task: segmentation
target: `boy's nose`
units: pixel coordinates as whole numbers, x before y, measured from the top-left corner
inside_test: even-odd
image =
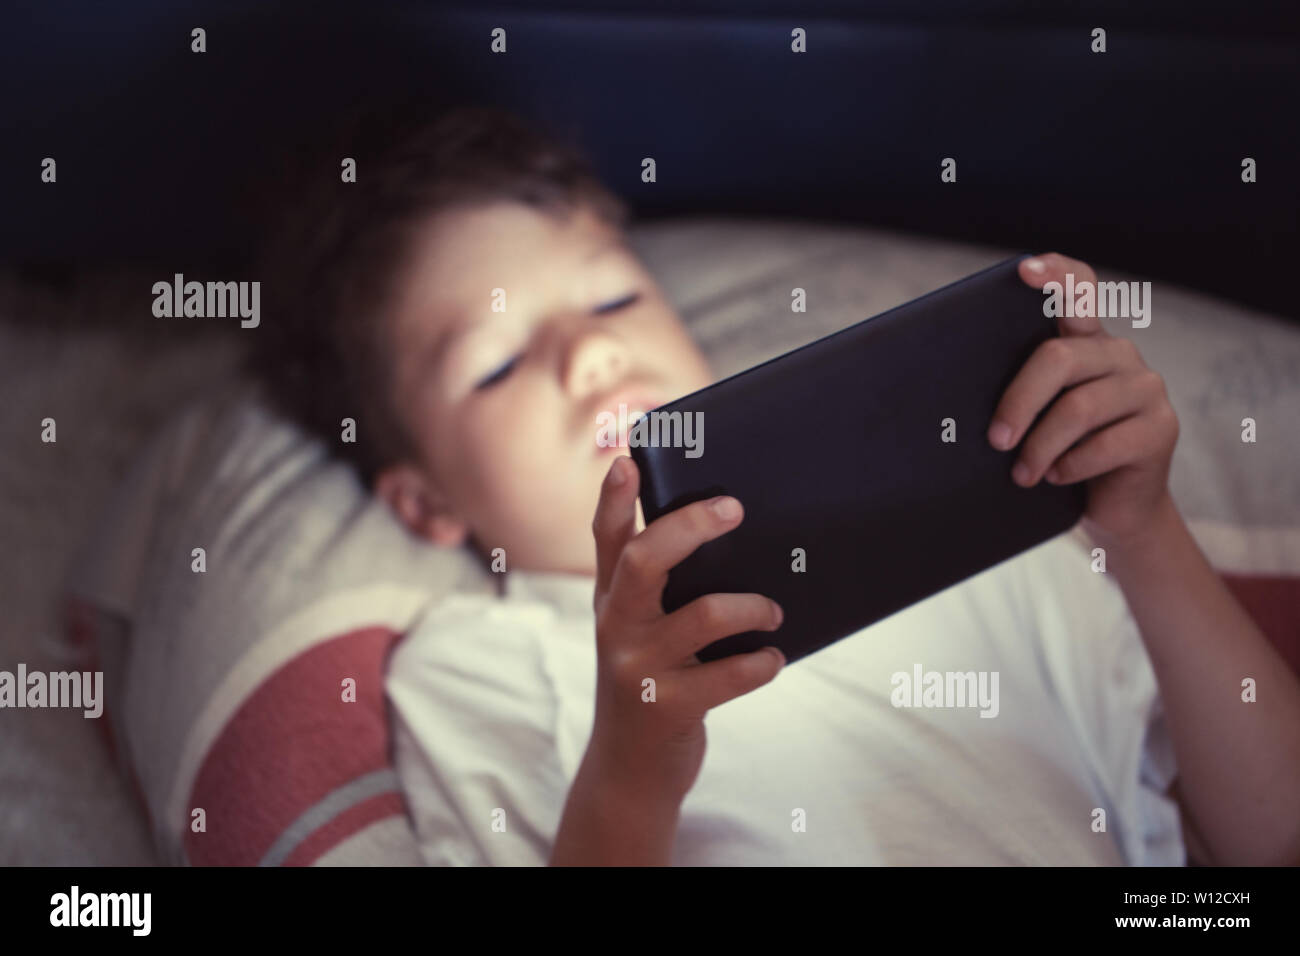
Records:
[[[607,389],[616,384],[625,377],[629,362],[627,350],[621,341],[601,330],[589,330],[579,335],[572,345],[566,365],[564,386],[571,395],[579,397]]]

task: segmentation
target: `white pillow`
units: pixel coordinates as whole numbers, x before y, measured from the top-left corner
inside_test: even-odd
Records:
[[[152,441],[118,491],[72,578],[80,622],[102,657],[109,714],[120,753],[148,809],[158,847],[169,862],[221,863],[312,862],[332,853],[348,862],[393,860],[393,844],[403,844],[404,810],[388,761],[382,674],[389,647],[431,603],[453,590],[491,590],[495,584],[465,549],[441,550],[408,534],[359,483],[352,469],[329,457],[323,444],[267,410],[255,386],[241,384],[191,406]],[[205,830],[193,828],[201,808]]]

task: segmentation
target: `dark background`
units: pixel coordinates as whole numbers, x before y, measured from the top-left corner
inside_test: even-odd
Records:
[[[733,213],[844,220],[1034,250],[1058,249],[1092,262],[1177,282],[1292,317],[1300,314],[1289,291],[1300,257],[1297,235],[1300,92],[1300,26],[1293,3],[990,2],[637,0],[538,4],[411,1],[305,5],[239,0],[205,2],[72,3],[58,0],[7,7],[1,31],[0,259],[55,284],[83,265],[154,261],[162,272],[246,266],[268,206],[248,199],[284,149],[306,143],[343,109],[412,95],[509,106],[584,145],[603,177],[643,215]],[[58,184],[42,184],[40,162],[47,155],[58,160]],[[507,29],[508,53],[489,53],[490,30]],[[940,160],[957,158],[958,183],[940,183]],[[643,156],[657,158],[658,183],[639,181]],[[207,53],[190,53],[190,29],[207,29]],[[789,52],[795,25],[808,30],[807,54]],[[1108,53],[1090,53],[1093,27],[1106,28]],[[1258,163],[1258,183],[1241,183],[1241,159]]]

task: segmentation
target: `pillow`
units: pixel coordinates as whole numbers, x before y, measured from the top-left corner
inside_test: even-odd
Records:
[[[150,818],[156,846],[167,862],[201,864],[419,862],[388,752],[389,735],[382,679],[388,649],[426,607],[448,592],[492,588],[491,576],[463,550],[440,550],[411,536],[360,485],[351,469],[329,458],[323,444],[268,411],[255,385],[242,383],[189,407],[154,439],[123,482],[72,576],[71,633],[75,642],[93,649],[105,674],[106,708],[113,745]]]

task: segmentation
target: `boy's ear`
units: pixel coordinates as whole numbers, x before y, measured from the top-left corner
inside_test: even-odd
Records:
[[[469,527],[451,508],[450,503],[424,472],[410,464],[404,463],[386,467],[375,476],[374,493],[389,506],[396,517],[413,533],[441,547],[458,547],[466,541]]]

